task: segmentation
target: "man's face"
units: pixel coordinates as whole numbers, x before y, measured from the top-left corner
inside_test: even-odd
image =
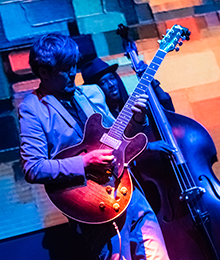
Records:
[[[119,90],[118,86],[118,82],[113,73],[110,72],[101,77],[98,83],[98,84],[101,88],[103,91],[105,95],[107,100],[112,101],[110,100],[115,100],[120,98]]]
[[[75,84],[76,66],[71,66],[73,67],[63,65],[56,68],[51,72],[49,77],[48,80],[48,90],[53,94],[57,96],[61,96],[66,94],[69,93],[73,93],[75,89]]]

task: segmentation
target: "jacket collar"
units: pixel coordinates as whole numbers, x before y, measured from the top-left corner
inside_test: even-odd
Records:
[[[40,90],[39,88],[38,91],[38,95],[41,100],[42,103],[45,102],[49,104],[51,106],[59,113],[61,117],[63,117],[66,122],[77,131],[77,132],[82,138],[82,132],[80,128],[74,119],[70,114],[64,107],[57,98],[56,98],[52,95],[46,94],[48,95],[43,95]],[[90,117],[93,113],[94,112],[90,105],[88,104],[88,100],[79,88],[77,88],[75,92],[74,97],[79,104],[83,109],[87,117]]]

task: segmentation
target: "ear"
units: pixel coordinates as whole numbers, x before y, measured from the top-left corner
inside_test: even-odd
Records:
[[[49,73],[48,69],[47,69],[44,67],[40,67],[38,70],[38,71],[40,78],[40,79],[45,80],[46,80],[50,77],[50,73]]]

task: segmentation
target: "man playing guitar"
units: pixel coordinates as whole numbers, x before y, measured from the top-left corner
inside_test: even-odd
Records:
[[[52,199],[61,196],[61,209],[68,218],[78,222],[82,232],[89,243],[94,254],[97,259],[121,259],[125,260],[138,259],[169,259],[164,242],[162,234],[155,215],[145,198],[138,189],[132,187],[132,183],[122,187],[120,186],[125,177],[125,184],[130,181],[128,164],[137,145],[132,145],[132,140],[124,137],[118,141],[114,135],[110,135],[107,129],[101,126],[94,130],[94,125],[100,118],[101,112],[104,127],[115,126],[114,119],[104,101],[104,95],[96,85],[75,87],[76,64],[79,58],[78,46],[70,37],[56,33],[51,33],[43,36],[34,43],[31,49],[29,61],[33,72],[40,78],[41,82],[39,88],[27,97],[19,106],[19,114],[21,134],[21,157],[26,180],[31,183],[45,184],[46,188]],[[133,136],[144,128],[147,95],[138,95],[132,104],[128,116],[129,122],[125,130],[126,135]],[[86,141],[93,141],[100,131],[105,132],[101,136],[99,145],[91,149],[91,145],[87,145]],[[138,152],[146,148],[147,138],[143,135],[137,135],[136,140],[144,146]],[[109,200],[115,200],[112,208],[108,209],[108,201],[102,201],[102,197],[109,196]],[[84,215],[84,203],[99,213],[94,213],[89,210]],[[123,147],[131,156],[127,155],[117,158]],[[92,192],[93,186],[95,190],[90,196],[83,192],[85,188]],[[101,194],[98,205],[90,205]],[[69,198],[73,191],[77,194],[74,198]],[[77,208],[69,209],[69,203]],[[119,205],[124,198],[125,205]],[[98,187],[103,191],[99,193]],[[84,148],[79,149],[80,145]],[[80,201],[76,200],[80,197]]]

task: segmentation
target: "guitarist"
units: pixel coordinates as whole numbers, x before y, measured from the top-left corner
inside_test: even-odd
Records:
[[[19,106],[19,111],[21,146],[21,157],[26,180],[31,183],[50,184],[75,182],[77,186],[86,182],[85,169],[95,166],[102,168],[111,166],[114,157],[110,148],[97,150],[64,159],[53,159],[56,154],[63,149],[77,144],[82,140],[85,122],[94,112],[95,107],[105,115],[104,126],[110,126],[114,119],[104,101],[104,96],[98,87],[85,85],[80,87],[76,87],[74,81],[76,73],[76,64],[79,58],[78,46],[70,37],[57,33],[49,33],[38,39],[31,48],[29,60],[32,70],[41,80],[39,88],[29,95]],[[131,200],[125,212],[116,219],[114,223],[108,222],[104,224],[91,224],[79,223],[82,232],[91,247],[96,259],[121,259],[125,260],[138,259],[159,259],[164,260],[169,259],[161,231],[154,213],[145,198],[135,187]],[[144,127],[147,98],[145,94],[143,96],[138,97],[132,108],[133,116],[126,130],[127,134],[132,135]]]

